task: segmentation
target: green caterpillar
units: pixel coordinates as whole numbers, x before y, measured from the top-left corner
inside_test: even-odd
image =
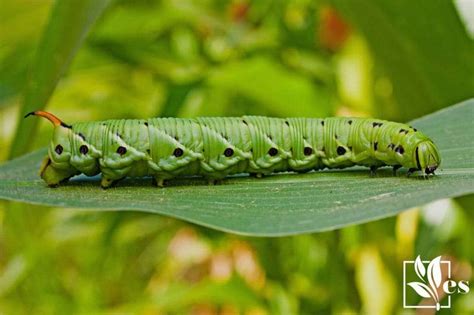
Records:
[[[427,175],[434,173],[441,161],[438,149],[430,139],[415,129],[405,124],[374,119],[352,118],[328,118],[324,119],[302,118],[288,118],[284,119],[254,116],[215,118],[207,117],[192,119],[166,118],[155,118],[144,120],[112,120],[100,122],[89,122],[67,125],[55,116],[44,111],[36,111],[24,116],[35,115],[47,118],[55,125],[53,138],[49,147],[49,153],[42,165],[40,175],[48,185],[54,187],[80,173],[90,176],[102,173],[101,186],[106,189],[125,177],[153,176],[158,186],[163,186],[165,181],[176,177],[196,175],[215,182],[230,174],[249,173],[258,177],[275,172],[289,171],[304,172],[326,168],[342,168],[358,165],[368,166],[373,174],[380,166],[393,166],[394,173],[401,167],[409,168],[408,175],[419,169]]]

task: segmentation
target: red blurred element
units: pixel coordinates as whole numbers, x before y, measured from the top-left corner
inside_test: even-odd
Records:
[[[329,6],[325,6],[321,8],[320,13],[319,39],[323,47],[324,47],[332,51],[336,51],[340,49],[344,44],[350,33],[350,27],[343,19],[335,9]]]
[[[246,1],[234,1],[230,6],[230,15],[233,22],[239,22],[245,19],[249,10],[250,4]]]

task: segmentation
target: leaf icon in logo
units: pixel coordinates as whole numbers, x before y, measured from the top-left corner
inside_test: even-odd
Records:
[[[418,255],[414,263],[414,268],[416,273],[418,277],[423,282],[411,282],[406,284],[415,290],[417,294],[424,298],[432,298],[436,304],[436,309],[439,310],[440,309],[439,296],[437,290],[440,286],[442,278],[441,269],[441,255],[432,260],[428,265],[427,270],[425,267],[419,255]],[[426,280],[424,279],[425,275],[427,276],[429,285],[425,284]]]
[[[415,290],[417,294],[424,298],[432,298],[432,293],[430,289],[426,284],[419,282],[409,282],[411,283],[406,283]]]
[[[439,287],[441,283],[441,277],[442,279],[441,270],[441,256],[438,256],[429,263],[428,268],[428,279],[431,286],[434,289]]]
[[[435,295],[433,297],[437,304],[437,310],[439,310],[439,298],[437,290],[441,283],[441,276],[442,278],[441,271],[441,256],[438,256],[429,263],[427,271],[428,275],[428,281]]]
[[[416,259],[415,260],[415,265],[414,263],[415,269],[415,271],[420,280],[422,280],[424,283],[425,281],[425,279],[424,279],[426,272],[426,270],[423,264],[419,255],[418,255]]]

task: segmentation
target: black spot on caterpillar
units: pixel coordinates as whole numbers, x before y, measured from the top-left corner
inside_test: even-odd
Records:
[[[118,147],[116,152],[121,156],[123,156],[127,151],[125,147],[121,146]]]
[[[79,151],[80,153],[85,155],[86,154],[87,154],[89,149],[88,148],[86,145],[81,145],[79,149]]]
[[[346,153],[346,149],[344,147],[340,146],[338,147],[337,148],[337,154],[340,155],[344,155]]]
[[[63,150],[63,148],[59,143],[57,146],[56,144],[55,151],[58,155],[62,154]]]
[[[181,148],[177,148],[173,151],[173,155],[176,157],[181,157],[184,153],[182,149]]]
[[[395,152],[399,153],[399,154],[403,155],[405,151],[403,147],[403,146],[400,145],[395,148]]]
[[[90,176],[102,173],[102,185],[105,189],[124,177],[152,175],[160,186],[166,180],[181,176],[195,175],[214,180],[236,173],[265,174],[280,171],[293,171],[301,173],[326,168],[340,168],[356,165],[369,166],[372,171],[381,166],[393,166],[395,170],[402,166],[409,169],[409,173],[418,170],[432,175],[441,162],[437,146],[425,135],[404,124],[394,122],[357,118],[327,118],[323,119],[309,118],[290,118],[282,119],[255,116],[187,119],[171,118],[153,118],[145,120],[114,120],[99,122],[78,123],[67,125],[50,113],[38,111],[28,114],[48,118],[56,127],[49,154],[40,174],[49,186],[56,186],[75,175],[83,173]],[[75,140],[79,136],[83,142]]]
[[[275,157],[278,153],[278,149],[272,147],[272,149],[271,147],[268,151],[268,154],[273,157],[274,155]]]

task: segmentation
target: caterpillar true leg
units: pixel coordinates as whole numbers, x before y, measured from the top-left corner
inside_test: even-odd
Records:
[[[414,172],[418,171],[418,169],[416,168],[409,168],[408,172],[407,173],[407,177],[411,176]]]
[[[373,165],[371,166],[370,167],[370,175],[371,177],[375,177],[376,176],[376,172],[378,168],[378,166]]]
[[[397,170],[403,166],[400,165],[397,165],[393,166],[393,175],[396,176],[397,174]]]

